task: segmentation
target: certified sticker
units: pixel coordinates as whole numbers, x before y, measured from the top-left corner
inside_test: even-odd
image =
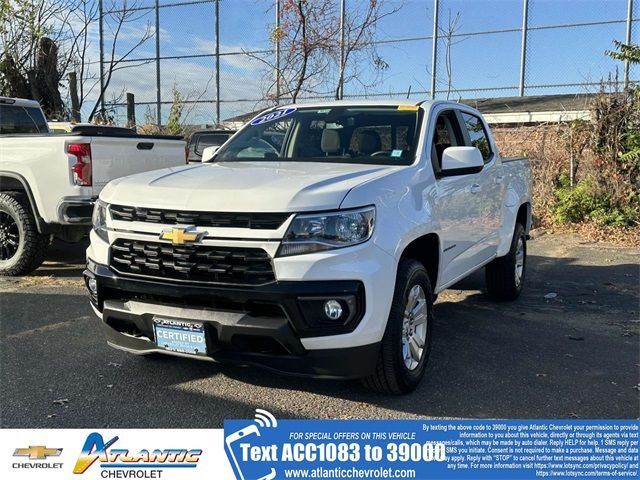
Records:
[[[292,107],[276,110],[267,114],[261,116],[253,120],[251,123],[252,126],[260,125],[269,122],[279,119],[283,117],[291,114],[295,112],[297,108]]]

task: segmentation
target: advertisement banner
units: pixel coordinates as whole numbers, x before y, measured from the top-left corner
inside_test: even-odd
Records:
[[[591,478],[639,478],[639,421],[546,420],[279,420],[266,410],[257,409],[253,419],[224,421],[224,429],[163,430],[124,429],[80,430],[3,430],[0,477],[14,480],[35,480],[129,478],[174,480],[230,480],[307,478],[312,479],[340,478],[480,479]]]
[[[254,422],[240,421],[225,421],[225,449],[238,479],[311,478],[521,479],[550,477],[565,478],[607,477],[612,478],[638,478],[638,421],[489,420],[381,420],[377,421],[357,420],[336,421],[292,420],[278,421],[258,410]]]

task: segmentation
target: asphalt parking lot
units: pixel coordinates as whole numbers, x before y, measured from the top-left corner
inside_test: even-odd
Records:
[[[640,417],[640,277],[640,249],[582,242],[574,235],[544,235],[529,243],[528,279],[523,295],[516,303],[492,303],[482,294],[483,278],[481,271],[440,296],[435,308],[436,320],[433,350],[425,379],[417,391],[405,397],[388,397],[367,392],[358,382],[299,379],[277,375],[253,368],[244,368],[171,358],[141,358],[108,348],[88,302],[80,277],[85,251],[77,245],[55,244],[47,264],[33,275],[20,278],[0,278],[0,426],[4,428],[77,428],[134,427],[220,428],[224,419],[253,417],[255,408],[266,408],[280,418],[632,418]]]

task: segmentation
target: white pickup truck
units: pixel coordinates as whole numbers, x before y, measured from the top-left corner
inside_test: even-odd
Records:
[[[38,103],[34,101],[0,97],[0,275],[22,275],[37,269],[43,261],[52,236],[56,235],[69,241],[77,241],[90,230],[92,212],[95,199],[104,186],[111,180],[130,174],[186,164],[185,143],[180,137],[140,136],[131,130],[94,126],[77,127],[74,132],[66,135],[52,135]]]
[[[530,169],[528,159],[502,159],[482,114],[465,105],[439,101],[415,103],[391,102],[342,102],[272,108],[252,120],[202,165],[141,174],[111,182],[101,194],[94,213],[85,280],[95,312],[102,320],[109,345],[136,354],[163,353],[224,362],[257,365],[276,371],[321,377],[362,378],[372,389],[397,395],[416,388],[425,370],[433,332],[433,304],[435,295],[481,267],[485,267],[487,292],[496,299],[517,299],[525,281],[526,243],[531,222]]]

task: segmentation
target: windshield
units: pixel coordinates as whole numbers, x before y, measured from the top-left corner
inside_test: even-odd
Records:
[[[215,161],[296,161],[406,165],[413,163],[415,145],[420,121],[420,109],[415,106],[350,107],[336,106],[323,108],[304,108],[284,107],[259,116],[219,150]]]

